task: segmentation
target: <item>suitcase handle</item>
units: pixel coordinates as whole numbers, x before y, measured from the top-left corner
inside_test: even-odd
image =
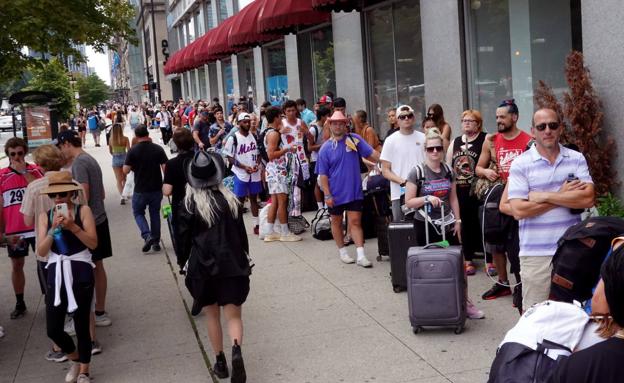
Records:
[[[425,224],[426,244],[424,248],[428,248],[431,246],[438,247],[442,247],[438,245],[433,245],[430,243],[429,230],[430,219],[429,218],[429,211],[432,207],[432,204],[426,198],[424,207],[425,217]],[[445,218],[446,218],[444,209],[444,205],[443,201],[440,201],[442,225],[441,232],[442,230],[442,240],[446,242],[446,223]]]

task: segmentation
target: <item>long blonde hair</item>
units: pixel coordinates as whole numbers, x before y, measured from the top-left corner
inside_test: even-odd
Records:
[[[218,220],[218,214],[222,212],[217,206],[217,201],[215,197],[215,192],[220,192],[226,200],[230,211],[233,217],[237,218],[240,205],[238,198],[228,189],[221,183],[210,188],[195,188],[188,184],[186,186],[186,194],[184,200],[184,204],[187,211],[193,213],[193,203],[201,218],[207,223],[208,227],[212,227]]]
[[[121,124],[119,123],[115,123],[112,127],[112,131],[111,135],[110,144],[112,146],[125,146],[126,140],[127,142],[127,137],[124,136],[123,132],[123,128]]]

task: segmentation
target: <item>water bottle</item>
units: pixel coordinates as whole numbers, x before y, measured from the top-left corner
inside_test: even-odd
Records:
[[[566,181],[567,182],[571,182],[579,179],[580,178],[576,177],[574,173],[569,173],[567,178]],[[579,209],[571,208],[570,211],[573,214],[581,214],[583,213],[585,209]]]
[[[56,246],[59,254],[63,255],[67,255],[68,251],[68,249],[63,237],[62,232],[62,228],[58,227],[54,230],[53,235],[53,239]]]

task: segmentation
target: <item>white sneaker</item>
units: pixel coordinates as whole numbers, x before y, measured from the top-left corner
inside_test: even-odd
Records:
[[[264,242],[270,242],[279,241],[281,236],[281,234],[274,232],[270,234],[269,234],[264,237]]]
[[[107,327],[112,325],[112,320],[109,318],[108,313],[105,312],[101,315],[96,315],[95,318],[95,325],[98,327]]]
[[[290,232],[287,234],[283,234],[281,235],[279,240],[282,242],[295,242],[300,241],[303,239],[301,237]]]
[[[90,377],[88,375],[84,374],[80,374],[77,379],[76,383],[90,383],[91,381]]]
[[[64,327],[64,331],[70,336],[75,336],[76,334],[73,318],[70,317],[68,321],[65,323]]]
[[[357,258],[357,265],[361,266],[365,268],[369,268],[372,267],[372,263],[364,256]]]
[[[70,361],[69,369],[66,375],[65,380],[66,383],[71,383],[76,382],[77,379],[80,372],[80,363],[72,361]]]
[[[355,259],[354,259],[347,254],[346,253],[342,255],[340,255],[340,257],[341,261],[346,264],[351,264],[355,262]]]

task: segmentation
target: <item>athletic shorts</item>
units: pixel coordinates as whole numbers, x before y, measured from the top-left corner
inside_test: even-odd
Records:
[[[109,228],[108,221],[107,219],[100,224],[96,225],[96,230],[98,241],[98,245],[95,250],[91,250],[92,256],[92,261],[96,261],[104,259],[112,256],[112,247],[110,233]]]
[[[215,278],[201,279],[203,278],[186,278],[185,283],[192,297],[203,306],[201,307],[216,304],[223,306],[230,304],[240,306],[246,301],[250,288],[249,276],[236,276],[238,277]]]
[[[356,200],[348,203],[343,204],[328,208],[330,215],[342,215],[346,211],[363,212],[363,200]]]
[[[22,245],[17,248],[13,248],[9,245],[7,245],[8,254],[9,258],[22,258],[29,255],[28,247],[32,248],[33,252],[35,251],[35,237],[24,238]]]
[[[238,177],[234,176],[234,185],[233,192],[237,197],[242,198],[251,195],[257,195],[261,193],[263,189],[262,183],[261,181],[255,182],[249,182],[241,181]]]

